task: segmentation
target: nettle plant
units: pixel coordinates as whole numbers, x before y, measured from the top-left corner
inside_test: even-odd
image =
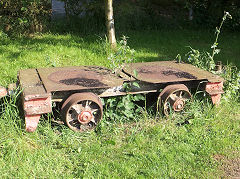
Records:
[[[188,57],[186,61],[200,68],[213,72],[215,68],[216,64],[215,66],[214,57],[215,55],[220,53],[220,49],[218,49],[218,42],[219,36],[221,32],[221,29],[224,23],[227,19],[228,18],[232,19],[232,17],[228,12],[224,12],[224,15],[222,19],[221,23],[219,27],[216,27],[216,33],[215,31],[216,37],[215,35],[215,40],[211,47],[212,51],[211,53],[207,52],[202,52],[191,47],[190,48],[189,46],[190,50],[186,55]]]
[[[134,119],[137,115],[141,113],[142,109],[136,102],[140,101],[145,100],[144,96],[140,94],[134,95],[128,94],[124,96],[114,97],[112,97],[104,99],[103,102],[105,109],[105,117],[106,119],[117,120],[127,120]],[[130,48],[127,44],[127,38],[129,37],[123,36],[117,47],[117,49],[110,51],[110,54],[108,55],[109,67],[113,70],[111,71],[117,75],[118,75],[125,66],[129,63],[134,62],[135,50]],[[138,83],[136,82],[128,82],[124,83],[122,87],[123,87],[124,91],[129,92],[132,88],[133,87],[138,88],[140,87]],[[134,72],[135,77],[137,77],[137,73],[135,69]]]
[[[215,41],[214,42],[211,46],[212,51],[211,53],[207,52],[202,52],[191,47],[190,48],[189,46],[190,50],[185,56],[187,56],[187,60],[185,60],[185,62],[193,64],[193,65],[198,67],[212,72],[213,73],[217,73],[213,70],[215,70],[215,65],[216,67],[214,60],[215,55],[219,54],[220,53],[220,49],[218,47],[219,43],[218,42],[219,36],[221,32],[222,27],[224,23],[228,18],[232,20],[232,16],[228,13],[230,12],[224,12],[224,15],[221,22],[219,27],[216,27],[215,37]],[[237,68],[237,67],[233,66],[230,64],[231,65],[224,66],[221,74],[220,75],[226,80],[224,84],[224,88],[225,94],[224,98],[226,99],[233,98],[239,94],[240,84],[239,86],[240,80],[240,73]],[[176,59],[180,59],[182,58],[178,55],[177,55]]]
[[[127,41],[128,37],[124,36],[123,36],[120,41],[116,50],[111,51],[111,52],[108,57],[108,61],[110,62],[110,67],[114,73],[118,74],[121,69],[127,64],[133,62],[135,54],[135,50],[130,48],[127,44]]]

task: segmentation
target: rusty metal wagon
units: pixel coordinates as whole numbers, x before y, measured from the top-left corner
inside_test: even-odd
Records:
[[[155,62],[132,63],[123,68],[121,72],[117,75],[112,73],[112,71],[104,67],[94,66],[62,67],[30,69],[20,70],[18,75],[19,85],[23,91],[22,94],[22,100],[25,118],[26,131],[33,132],[36,130],[39,120],[42,114],[48,113],[52,112],[52,102],[61,102],[61,111],[63,119],[68,127],[75,131],[83,131],[93,129],[100,121],[103,115],[103,107],[100,98],[130,94],[148,93],[159,92],[158,102],[162,103],[164,114],[168,115],[170,110],[177,112],[183,110],[186,102],[191,96],[190,89],[196,89],[206,91],[211,97],[213,104],[219,104],[223,90],[223,79],[220,77],[209,72],[197,68],[192,65],[183,63],[178,63],[175,61],[159,61]],[[138,82],[139,87],[133,86],[129,91],[124,88],[124,83],[133,83]],[[133,75],[135,70],[138,75]]]

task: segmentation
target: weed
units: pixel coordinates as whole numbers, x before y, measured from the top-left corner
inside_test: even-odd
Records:
[[[188,62],[198,67],[209,71],[213,71],[215,67],[215,63],[209,52],[201,52],[198,50],[194,49],[190,47],[188,47],[192,50],[190,51],[185,55],[188,56],[187,62]]]
[[[220,49],[217,49],[218,46],[218,42],[219,36],[221,32],[221,27],[222,29],[223,24],[227,19],[228,18],[232,18],[232,17],[228,12],[224,12],[224,15],[220,24],[219,29],[217,26],[216,29],[216,35],[215,40],[212,46],[211,45],[212,50],[212,54],[211,54],[208,52],[201,52],[198,50],[194,49],[190,47],[191,51],[186,54],[187,57],[188,55],[187,62],[188,62],[200,68],[205,69],[209,71],[213,71],[215,67],[214,57],[215,55],[220,53]]]
[[[211,47],[213,49],[211,57],[212,61],[213,60],[216,53],[217,55],[220,51],[220,49],[217,49],[218,45],[218,39],[221,32],[221,27],[222,29],[223,24],[227,19],[228,18],[232,19],[232,16],[228,13],[230,12],[224,12],[224,15],[220,24],[219,29],[217,26],[216,29],[216,36],[215,41]]]
[[[224,86],[225,96],[224,94],[223,98],[228,101],[229,100],[239,100],[240,88],[240,72],[237,67],[230,64],[225,66],[224,65],[223,72],[221,75],[225,80]]]
[[[103,100],[103,101],[105,108],[105,118],[108,119],[122,121],[128,120],[136,118],[137,115],[139,115],[142,109],[135,103],[137,102],[146,99],[140,94],[136,95],[132,95],[128,94],[126,96],[114,97]],[[120,72],[128,63],[133,62],[134,58],[135,50],[131,49],[127,44],[127,41],[128,37],[124,36],[123,36],[120,42],[119,42],[117,50],[113,51],[110,51],[110,53],[108,57],[109,63],[110,61],[109,66],[116,75],[119,75]],[[134,87],[140,88],[139,83],[135,82],[125,82],[122,87],[125,92],[129,92]],[[138,74],[136,70],[134,70],[134,75],[136,78]],[[109,46],[107,46],[107,51],[108,50]]]
[[[105,109],[104,110],[104,115],[106,119],[121,121],[126,121],[137,118],[137,117],[142,111],[142,107],[141,107],[135,102],[138,102],[144,100],[145,100],[144,96],[140,94],[136,95],[132,95],[128,94],[129,95],[124,96],[108,98],[104,100]]]
[[[113,71],[114,73],[118,74],[119,72],[126,64],[134,61],[134,56],[135,50],[131,49],[127,44],[127,41],[128,37],[124,36],[123,36],[119,43],[117,50],[109,54],[108,58],[109,62],[109,66]]]
[[[230,12],[224,12],[224,15],[221,22],[219,27],[216,27],[216,33],[215,40],[212,46],[211,47],[212,51],[211,55],[209,52],[202,52],[198,50],[194,49],[190,47],[191,51],[190,51],[185,55],[188,56],[188,57],[186,61],[198,67],[213,72],[211,73],[215,73],[214,69],[216,65],[215,64],[214,59],[215,55],[220,53],[220,49],[217,48],[219,44],[218,42],[219,36],[220,35],[223,24],[227,19],[228,18],[232,19],[232,16],[228,13]],[[231,65],[231,64],[224,67],[223,72],[221,75],[225,80],[224,87],[225,92],[224,99],[232,99],[237,97],[239,93],[240,83],[240,77],[239,75],[240,73],[237,68]]]

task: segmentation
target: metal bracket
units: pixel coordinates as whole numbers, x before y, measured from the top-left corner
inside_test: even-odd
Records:
[[[215,83],[208,82],[206,86],[205,91],[211,96],[212,102],[215,105],[219,105],[221,98],[221,94],[223,94],[224,93],[223,88],[223,82],[213,82]]]
[[[26,98],[23,102],[23,104],[25,115],[25,127],[27,132],[34,132],[36,129],[40,118],[42,113],[43,114],[48,113],[52,111],[52,107],[51,96],[50,96],[46,98],[32,99],[27,101]]]
[[[40,114],[38,115],[25,115],[25,128],[27,132],[34,132],[36,129],[39,122],[39,120],[41,116]]]

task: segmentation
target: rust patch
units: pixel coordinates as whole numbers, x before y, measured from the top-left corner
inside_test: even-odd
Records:
[[[49,75],[48,79],[56,83],[59,83],[64,84],[69,86],[72,85],[76,85],[84,87],[104,87],[108,86],[100,81],[104,78],[101,76],[108,72],[100,71],[102,72],[96,71],[96,68],[90,67],[88,68],[90,69],[82,69],[78,70],[74,69],[70,70],[64,70],[58,71]]]
[[[77,85],[85,87],[106,87],[107,85],[103,83],[96,79],[80,78],[72,78],[68,79],[60,80],[59,82],[64,84],[67,85]]]
[[[141,68],[139,70],[138,68],[138,73],[148,74],[152,74],[154,72],[147,69]]]
[[[166,67],[167,66],[141,66],[136,69],[140,78],[144,79],[144,81],[148,81],[150,79],[159,79],[172,80],[177,79],[175,80],[182,79],[197,79],[197,77],[187,72],[182,71],[178,69]]]
[[[85,66],[86,69],[83,70],[88,71],[94,72],[100,75],[109,75],[107,74],[112,73],[112,71],[106,68],[97,66]]]
[[[197,79],[197,77],[196,77],[191,74],[190,73],[175,69],[171,68],[163,67],[165,68],[159,68],[161,67],[156,68],[156,66],[146,66],[148,67],[144,67],[138,68],[138,73],[141,74],[151,74],[155,76],[156,78],[159,77],[160,74],[167,76],[175,76],[178,78]]]
[[[74,90],[93,89],[104,88],[108,88],[122,85],[123,84],[123,80],[112,73],[111,70],[107,69],[103,67],[93,66],[81,66],[77,67],[70,67],[48,68],[43,68],[37,69],[40,77],[44,86],[45,87],[47,92],[65,91]]]
[[[186,81],[205,80],[211,82],[219,82],[224,81],[224,79],[216,75],[193,66],[193,65],[182,63],[178,63],[175,61],[157,61],[159,62],[134,63],[126,65],[123,69],[124,72],[129,75],[134,76],[134,71],[135,69],[138,73],[139,74],[135,78],[141,81],[153,83],[159,83],[178,82]]]
[[[193,79],[198,79],[196,77],[189,73],[181,71],[167,70],[168,71],[163,71],[162,74],[166,76],[174,75],[175,76],[178,78],[182,78]]]
[[[63,80],[72,79],[93,79],[102,80],[102,76],[98,73],[96,71],[92,71],[83,69],[77,69],[79,70],[74,69],[70,69],[68,70],[60,70],[53,73],[48,76],[48,79],[54,82],[58,83]]]

